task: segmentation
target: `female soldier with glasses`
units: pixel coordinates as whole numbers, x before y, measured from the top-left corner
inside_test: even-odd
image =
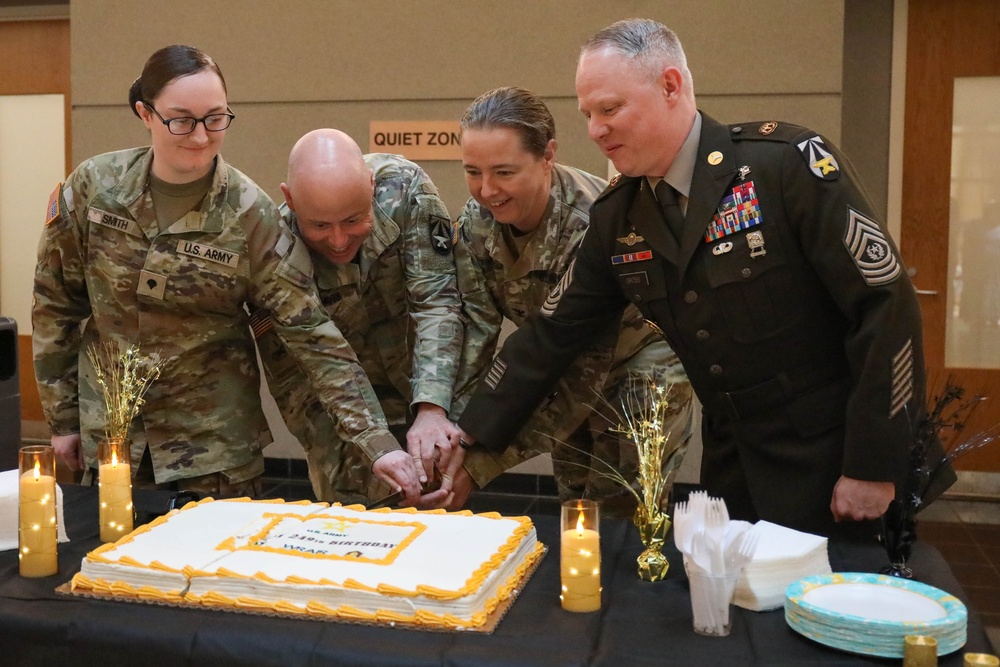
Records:
[[[129,91],[129,105],[150,131],[152,146],[99,155],[82,164],[52,193],[36,271],[33,314],[35,370],[54,449],[72,469],[96,467],[96,442],[103,434],[104,409],[86,350],[96,343],[115,340],[167,361],[149,391],[131,430],[133,464],[138,480],[216,495],[255,495],[263,468],[262,447],[271,442],[259,399],[259,379],[247,308],[269,309],[276,331],[298,363],[311,370],[310,377],[330,414],[335,414],[346,439],[371,443],[392,442],[396,448],[376,461],[375,472],[392,486],[414,496],[419,492],[416,472],[385,426],[380,407],[349,346],[323,312],[315,294],[307,252],[282,223],[273,202],[250,179],[224,162],[218,151],[233,118],[222,73],[211,57],[190,46],[170,46],[153,53]],[[369,397],[367,411],[348,414],[339,406],[347,395]]]

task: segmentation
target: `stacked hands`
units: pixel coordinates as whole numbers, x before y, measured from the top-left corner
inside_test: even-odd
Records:
[[[466,449],[473,439],[447,417],[446,412],[440,407],[426,403],[419,405],[414,423],[407,433],[406,439],[407,449],[390,452],[378,458],[373,465],[373,472],[393,489],[397,496],[401,496],[400,506],[411,506],[423,509],[460,509],[465,503],[473,487],[473,479],[462,466]]]

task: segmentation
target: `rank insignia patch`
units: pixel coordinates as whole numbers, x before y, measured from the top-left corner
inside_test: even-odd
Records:
[[[493,365],[484,380],[485,384],[495,391],[507,369],[507,364],[498,358],[494,360]]]
[[[893,357],[892,366],[891,391],[889,417],[892,418],[903,409],[913,396],[913,352],[912,339],[908,339],[900,351]]]
[[[648,250],[635,253],[629,253],[611,256],[611,261],[613,265],[642,261],[652,259],[653,256],[651,251]]]
[[[561,299],[563,293],[568,287],[572,281],[575,264],[575,258],[570,264],[560,280],[550,292],[539,311],[542,316],[549,317],[553,314]]]
[[[707,228],[704,240],[708,243],[741,230],[761,224],[763,221],[753,180],[735,185],[732,192],[723,199],[714,215],[712,224]]]
[[[46,225],[49,225],[59,217],[60,210],[59,203],[59,197],[62,186],[60,182],[53,191],[50,196],[47,208],[46,221]]]
[[[892,250],[888,241],[877,223],[848,207],[848,219],[844,243],[868,285],[878,286],[890,283],[896,279],[901,271],[901,266]]]
[[[835,158],[826,148],[822,140],[818,135],[797,144],[811,172],[820,179],[829,181],[836,180],[839,176],[839,166]]]
[[[429,227],[429,232],[431,244],[436,253],[443,255],[448,255],[452,250],[453,229],[450,220],[445,218],[433,217]]]

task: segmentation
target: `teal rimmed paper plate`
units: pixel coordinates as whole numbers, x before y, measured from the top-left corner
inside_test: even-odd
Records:
[[[967,642],[967,610],[964,604],[951,594],[923,583],[882,575],[863,573],[834,573],[807,577],[789,585],[785,594],[785,617],[791,629],[819,643],[849,652],[875,656],[902,658],[905,635],[922,635],[934,637],[938,643],[938,656],[956,651]]]

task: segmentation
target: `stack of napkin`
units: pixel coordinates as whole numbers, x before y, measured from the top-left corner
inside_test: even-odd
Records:
[[[19,488],[19,469],[0,472],[0,551],[18,549],[18,518],[19,506],[18,502]],[[58,532],[58,542],[65,542],[69,541],[65,531],[63,513],[62,492],[57,483],[56,490]]]
[[[734,599],[736,605],[752,611],[764,611],[784,607],[786,588],[792,583],[807,576],[832,573],[827,550],[827,538],[801,532],[765,521],[758,521],[750,532],[758,534],[758,546],[750,562],[746,564],[737,582]]]

